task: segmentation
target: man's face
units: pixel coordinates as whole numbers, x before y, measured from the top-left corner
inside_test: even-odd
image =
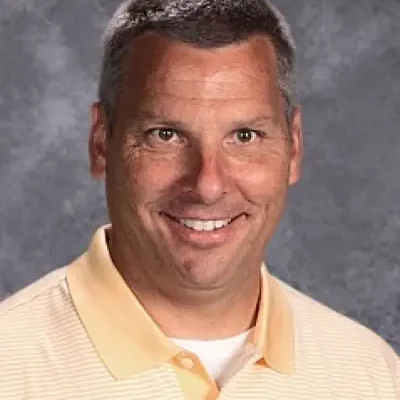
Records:
[[[301,140],[300,117],[298,111],[290,128],[284,117],[284,107],[277,84],[276,63],[274,48],[265,38],[255,37],[245,43],[212,50],[199,49],[152,34],[146,34],[135,40],[132,50],[126,60],[126,74],[118,104],[116,123],[110,136],[104,139],[104,158],[108,204],[113,232],[129,247],[132,264],[175,280],[183,285],[203,287],[215,286],[235,277],[240,280],[252,267],[258,269],[263,258],[263,252],[279,220],[284,204],[288,185],[298,181],[301,154]],[[102,173],[101,154],[92,149],[92,171],[97,175]],[[99,121],[95,119],[91,142],[103,140],[98,128]]]

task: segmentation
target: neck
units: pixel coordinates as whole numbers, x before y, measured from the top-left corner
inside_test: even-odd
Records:
[[[241,289],[237,286],[216,292],[211,291],[202,297],[193,298],[188,301],[183,300],[176,296],[171,297],[161,290],[143,290],[139,287],[133,287],[132,289],[147,311],[167,336],[178,338],[213,340],[230,337],[246,331],[255,325],[260,291],[260,277],[254,282],[241,282]]]
[[[217,288],[203,289],[197,290],[193,287],[189,288],[180,287],[172,282],[168,282],[165,275],[155,273],[156,269],[148,265],[144,268],[134,268],[133,265],[146,265],[142,263],[132,263],[128,254],[118,247],[115,242],[109,241],[110,254],[116,267],[126,283],[149,314],[166,336],[178,338],[213,340],[230,337],[246,331],[255,325],[258,308],[261,282],[259,265],[253,273],[242,274],[224,285]]]

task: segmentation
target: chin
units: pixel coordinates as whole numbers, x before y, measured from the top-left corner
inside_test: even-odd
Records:
[[[240,264],[223,255],[212,254],[212,252],[206,252],[202,255],[185,254],[181,252],[178,257],[174,257],[172,262],[177,270],[177,274],[183,285],[200,289],[208,290],[213,288],[222,286],[231,279],[240,268]]]

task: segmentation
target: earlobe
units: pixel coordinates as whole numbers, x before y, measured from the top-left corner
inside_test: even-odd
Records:
[[[302,120],[301,111],[300,107],[296,107],[294,113],[291,126],[291,135],[292,137],[290,161],[289,182],[290,185],[295,184],[300,179],[301,169],[301,164],[303,156],[303,143]]]
[[[92,177],[96,179],[103,179],[105,174],[106,162],[106,146],[107,144],[106,123],[103,110],[100,103],[94,103],[91,108],[91,128],[89,140],[89,147],[90,169]]]

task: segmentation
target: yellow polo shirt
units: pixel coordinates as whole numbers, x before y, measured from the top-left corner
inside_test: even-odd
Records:
[[[105,226],[95,233],[88,251],[69,265],[53,272],[0,303],[0,400],[73,400],[183,399],[200,400],[221,399],[225,400],[332,399],[371,399],[400,400],[400,361],[394,351],[379,337],[367,329],[322,305],[271,276],[265,268],[261,268],[261,301],[255,329],[239,360],[233,367],[222,388],[218,388],[205,370],[198,358],[170,342],[155,324],[129,289],[111,261],[105,239]]]

